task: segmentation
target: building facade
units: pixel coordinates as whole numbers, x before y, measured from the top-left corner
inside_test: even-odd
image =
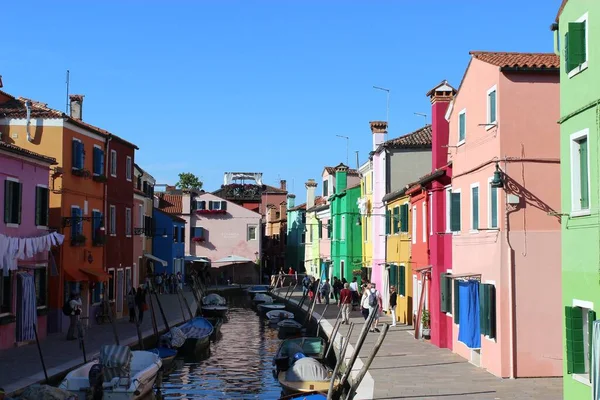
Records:
[[[305,230],[301,234],[301,241],[305,243],[304,269],[307,274],[314,277],[320,277],[321,269],[321,239],[318,239],[318,229],[320,221],[317,217],[317,210],[320,206],[316,205],[316,199],[315,195],[317,184],[315,180],[310,179],[304,184],[307,192],[306,199],[307,199],[306,208]],[[311,240],[314,236],[315,240]]]
[[[453,330],[453,351],[500,377],[560,376],[562,372],[562,335],[556,328],[561,322],[561,275],[559,127],[556,123],[559,117],[559,58],[552,54],[471,52],[471,59],[460,87],[448,110],[449,132],[449,160],[452,164],[452,187],[447,191],[451,206],[447,217],[446,230],[452,232],[452,272],[454,299],[448,298],[455,322]],[[467,313],[473,306],[476,313]],[[543,275],[538,271],[543,265]]]
[[[152,242],[154,229],[153,224],[154,192],[155,179],[136,164],[134,164],[134,249],[133,260],[137,267],[139,272],[137,284],[143,284],[147,275],[152,273],[148,268],[147,255],[152,255]]]
[[[292,268],[299,273],[304,273],[304,266],[305,244],[303,238],[305,237],[306,221],[306,203],[295,206],[295,194],[287,194],[287,236],[285,256],[286,260],[285,265]]]
[[[359,168],[359,173],[361,181],[361,196],[358,200],[358,205],[361,216],[362,238],[362,264],[363,272],[365,272],[365,277],[367,270],[372,270],[373,242],[373,210],[372,206],[373,200],[373,173],[372,160],[371,158]]]
[[[285,265],[287,240],[287,200],[275,205],[268,205],[265,216],[263,244],[265,248],[263,252],[263,260],[268,273],[273,275],[282,270],[287,273],[289,269],[290,265]]]
[[[184,273],[184,269],[186,234],[185,226],[186,221],[178,216],[165,211],[166,209],[154,208],[153,217],[155,229],[153,237],[153,256],[161,261],[154,263],[153,273],[158,274],[166,273],[171,274]]]

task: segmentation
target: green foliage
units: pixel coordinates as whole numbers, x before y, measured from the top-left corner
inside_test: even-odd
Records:
[[[179,173],[179,180],[176,184],[176,188],[177,187],[181,189],[194,190],[198,190],[202,189],[203,184],[197,176],[192,173],[188,172],[183,173]]]

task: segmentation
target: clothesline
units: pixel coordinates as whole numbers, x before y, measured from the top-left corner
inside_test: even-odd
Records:
[[[62,244],[64,240],[64,235],[56,232],[51,232],[44,235],[35,237],[13,237],[0,234],[0,269],[3,270],[3,275],[7,276],[9,271],[18,269],[17,260],[31,259],[35,255],[44,252],[48,252],[52,246],[58,246]]]

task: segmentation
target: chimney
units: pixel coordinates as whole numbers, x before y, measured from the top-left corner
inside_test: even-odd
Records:
[[[295,207],[295,197],[297,197],[293,194],[289,194],[288,196],[287,194],[287,209],[290,210],[290,209]]]
[[[313,179],[309,179],[305,184],[305,186],[307,190],[306,205],[306,209],[312,208],[315,204],[315,193],[317,185],[316,181]]]
[[[70,114],[71,118],[78,120],[82,120],[82,106],[84,95],[81,95],[73,94],[69,96],[70,102]]]
[[[340,193],[347,189],[347,174],[349,167],[341,163],[336,167],[335,172],[335,177],[336,181],[335,183],[336,193]]]
[[[286,191],[287,191],[286,184],[286,180],[280,180],[280,189]]]
[[[385,134],[387,134],[387,121],[370,121],[370,128],[372,132],[373,138],[372,136],[373,146],[373,151],[376,151],[380,144],[384,142],[385,138]]]
[[[449,105],[457,91],[444,79],[442,82],[425,94],[430,98],[432,106],[432,171],[440,168],[447,164],[448,155],[448,151],[447,147],[449,138],[449,124],[445,117]]]
[[[2,79],[2,75],[0,75],[0,88],[4,87],[3,86]]]

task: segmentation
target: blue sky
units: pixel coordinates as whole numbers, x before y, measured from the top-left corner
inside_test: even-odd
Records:
[[[71,93],[85,94],[83,116],[86,121],[106,129],[139,145],[135,161],[155,176],[160,183],[175,183],[179,172],[193,172],[202,178],[208,191],[219,188],[225,171],[263,172],[265,182],[276,186],[284,178],[302,202],[305,197],[304,181],[319,177],[324,166],[346,161],[346,142],[335,135],[349,136],[350,164],[355,168],[355,151],[359,151],[360,163],[365,161],[372,146],[368,121],[386,118],[386,94],[371,88],[375,85],[390,88],[390,139],[421,127],[426,120],[414,112],[430,114],[430,104],[424,93],[445,78],[457,88],[468,62],[470,50],[552,52],[552,35],[549,29],[561,0],[457,0],[333,1],[316,0],[226,1],[137,1],[10,1],[2,6],[4,37],[0,54],[0,70],[6,92],[46,102],[52,107],[65,110],[65,70],[71,70]]]

